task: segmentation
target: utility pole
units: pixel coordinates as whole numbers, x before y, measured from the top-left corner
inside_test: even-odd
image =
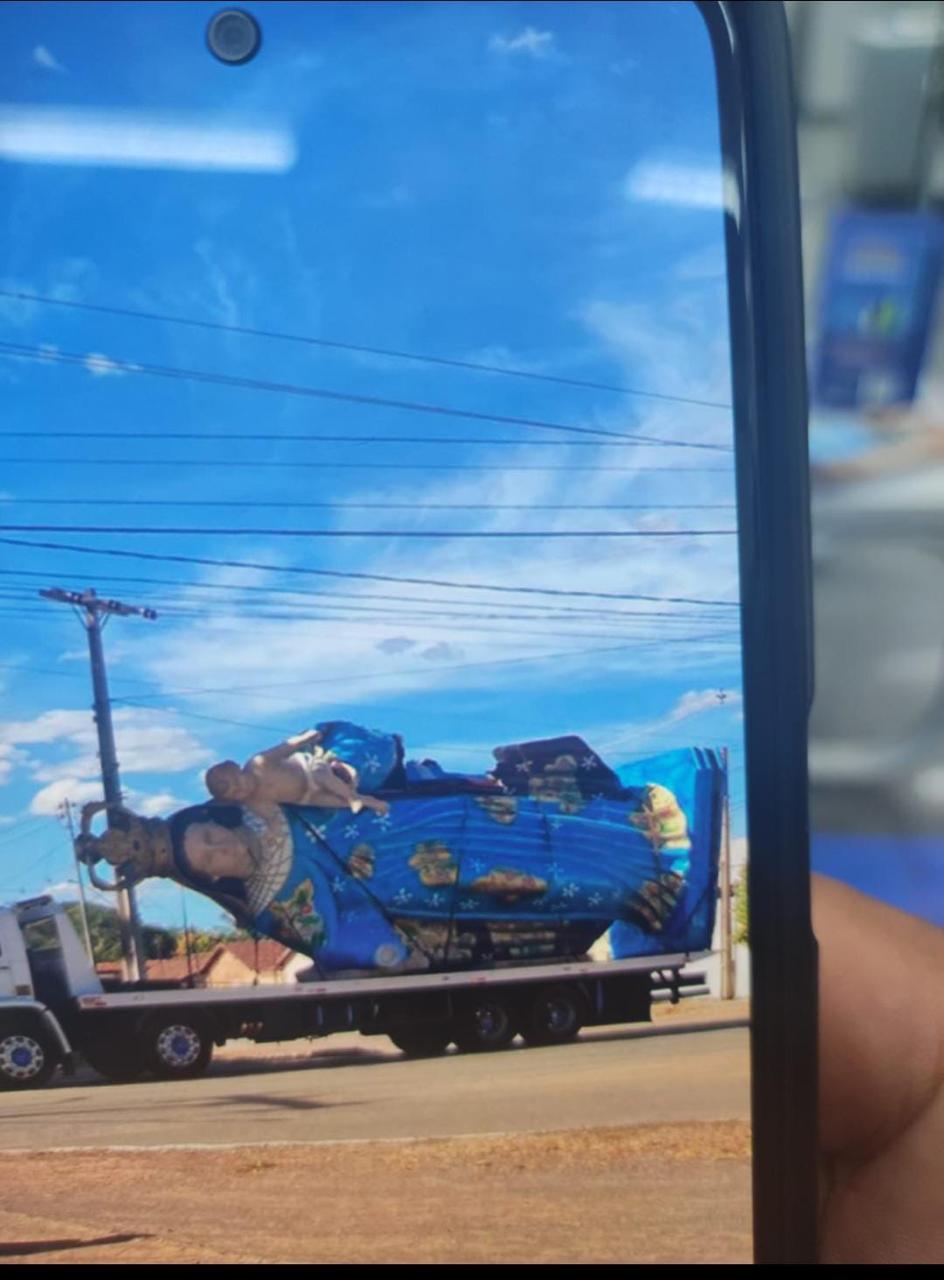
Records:
[[[105,801],[110,805],[121,805],[122,796],[101,632],[111,616],[136,616],[152,620],[158,616],[154,610],[125,604],[121,601],[100,598],[92,588],[81,593],[53,587],[39,591],[41,597],[57,602],[72,605],[87,632],[94,699],[94,716],[98,738],[101,772]],[[146,963],[133,889],[119,889],[117,893],[118,918],[125,980],[135,982],[145,976]],[[110,826],[114,813],[109,809],[106,815]]]
[[[90,960],[94,968],[95,958],[89,928],[84,884],[81,871],[81,865],[75,845],[75,835],[71,804],[68,800],[64,800],[59,807],[59,813],[69,832],[76,872],[80,901],[80,912],[86,948]]]
[[[721,904],[720,929],[721,970],[720,975],[720,999],[733,999],[735,994],[735,978],[732,939],[732,908],[730,842],[729,775],[729,758],[727,747],[721,749],[723,768],[723,790],[722,835],[719,872]]]

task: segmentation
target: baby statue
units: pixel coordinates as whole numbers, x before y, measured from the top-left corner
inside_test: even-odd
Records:
[[[205,775],[206,787],[215,800],[229,804],[241,804],[262,814],[276,805],[287,804],[339,809],[346,808],[356,814],[365,808],[384,816],[390,806],[373,796],[359,794],[357,770],[317,745],[322,739],[322,733],[315,729],[294,736],[279,745],[255,755],[243,766],[230,760],[213,765]]]

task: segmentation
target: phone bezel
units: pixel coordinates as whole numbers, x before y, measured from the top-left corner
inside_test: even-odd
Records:
[[[694,0],[706,23],[715,56],[726,181],[734,184],[739,197],[726,214],[726,228],[739,535],[750,915],[754,1253],[757,1263],[811,1263],[816,1260],[817,1178],[817,961],[811,922],[807,758],[808,715],[813,693],[811,554],[807,426],[807,395],[797,151],[789,36],[783,3],[746,4],[730,0]]]

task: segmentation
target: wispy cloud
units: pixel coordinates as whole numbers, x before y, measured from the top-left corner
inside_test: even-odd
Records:
[[[47,70],[65,74],[66,69],[59,61],[47,46],[43,45],[36,45],[32,52],[32,58],[35,64]]]
[[[540,31],[528,25],[521,33],[510,37],[503,34],[493,34],[489,41],[489,47],[493,52],[503,55],[523,55],[538,59],[548,58],[555,48],[555,37],[552,31]]]
[[[724,720],[726,726],[733,728],[732,714],[736,723],[739,719],[742,697],[738,690],[705,689],[686,691],[665,713],[645,721],[627,723],[615,734],[602,729],[593,738],[602,754],[632,747],[635,753],[649,750],[648,744],[684,722],[711,716]],[[733,737],[741,732],[737,728]]]

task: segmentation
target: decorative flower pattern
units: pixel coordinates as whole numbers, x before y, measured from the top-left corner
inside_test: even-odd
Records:
[[[326,939],[325,921],[315,908],[313,880],[307,879],[299,884],[288,899],[271,903],[269,909],[277,921],[280,934],[289,945],[296,945],[299,941],[306,948],[318,949]]]
[[[441,887],[455,884],[458,878],[458,865],[449,848],[442,841],[431,840],[421,842],[415,846],[415,850],[408,863],[417,873],[422,884],[428,887]]]

